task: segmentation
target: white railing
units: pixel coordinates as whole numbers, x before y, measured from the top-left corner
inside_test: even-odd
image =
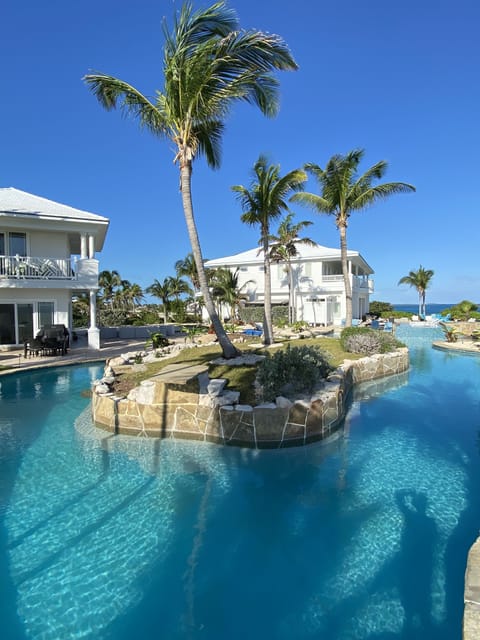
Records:
[[[343,281],[343,275],[341,274],[337,274],[335,275],[322,275],[322,278],[321,278],[323,282],[334,282]]]
[[[61,279],[70,280],[75,278],[72,268],[70,259],[64,259],[40,257],[22,256],[0,256],[0,278],[27,279],[45,280],[52,279]]]

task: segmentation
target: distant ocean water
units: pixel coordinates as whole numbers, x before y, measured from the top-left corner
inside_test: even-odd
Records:
[[[430,304],[426,303],[426,315],[432,315],[430,314],[441,313],[445,309],[447,309],[455,305],[457,303],[452,303],[444,304],[434,303]],[[397,311],[401,311],[409,313],[418,313],[418,303],[416,304],[393,304],[394,310]]]

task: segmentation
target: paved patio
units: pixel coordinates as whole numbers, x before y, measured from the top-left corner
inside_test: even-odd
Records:
[[[78,340],[73,342],[66,355],[50,356],[36,356],[24,358],[24,348],[7,351],[0,351],[0,367],[8,367],[8,369],[0,369],[0,375],[14,372],[20,370],[40,368],[65,365],[77,364],[87,362],[104,361],[112,357],[118,356],[125,353],[145,350],[145,340],[122,340],[118,339],[102,340],[100,350],[89,349],[86,338],[82,336]],[[173,338],[172,343],[180,338]]]

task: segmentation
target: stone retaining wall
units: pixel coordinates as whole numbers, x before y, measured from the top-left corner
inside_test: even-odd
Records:
[[[463,640],[478,640],[480,637],[480,538],[478,538],[469,551],[465,579],[464,603],[465,603],[463,626]]]
[[[144,381],[125,398],[119,398],[112,394],[92,394],[93,419],[96,426],[115,433],[165,438],[170,437],[202,440],[231,445],[256,448],[273,448],[304,445],[327,437],[338,429],[344,418],[347,406],[347,400],[354,384],[404,372],[409,368],[408,349],[402,348],[392,353],[373,356],[356,361],[347,361],[333,373],[325,383],[308,399],[299,399],[293,402],[281,396],[273,403],[254,406],[238,404],[238,392],[228,391],[222,395],[209,393],[209,382],[207,370],[193,370],[191,376],[184,373],[183,383],[169,381],[161,374]]]

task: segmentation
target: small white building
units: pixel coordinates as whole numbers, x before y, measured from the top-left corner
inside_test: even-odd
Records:
[[[312,325],[341,325],[346,315],[346,307],[345,290],[339,249],[330,248],[319,245],[311,246],[297,243],[298,256],[291,260],[293,286],[292,291],[292,298],[297,320],[304,321]],[[238,269],[239,285],[246,297],[247,304],[264,305],[264,270],[262,249],[252,249],[235,255],[207,261],[204,265],[208,268],[227,268],[233,271]],[[369,296],[374,292],[373,281],[370,277],[374,272],[361,255],[356,251],[349,250],[347,255],[352,293],[353,318],[362,318],[369,310]],[[272,288],[272,304],[288,304],[288,273],[285,262],[271,264]]]
[[[99,348],[99,330],[96,325],[96,293],[98,289],[99,262],[94,255],[102,249],[109,223],[107,218],[80,210],[13,188],[0,188],[0,350],[5,350],[22,344],[37,333],[42,325],[63,324],[71,331],[72,327],[72,296],[84,292],[89,293],[90,307],[90,325],[88,333],[89,348]]]

